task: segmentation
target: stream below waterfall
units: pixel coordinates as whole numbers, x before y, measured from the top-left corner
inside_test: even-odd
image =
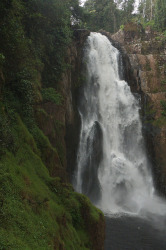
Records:
[[[105,36],[98,33],[91,33],[86,42],[84,52],[84,70],[85,82],[81,89],[78,108],[81,119],[81,125],[80,138],[77,157],[77,165],[74,182],[75,190],[88,196],[94,204],[102,210],[106,216],[106,238],[105,249],[123,250],[124,249],[150,249],[166,249],[165,230],[166,226],[166,203],[162,198],[157,195],[154,187],[150,164],[146,155],[146,150],[142,133],[142,125],[139,114],[140,106],[140,97],[131,93],[130,88],[126,82],[120,78],[122,67],[119,66],[120,59],[120,55],[118,51]]]
[[[161,229],[154,227],[154,226],[151,222],[146,220],[142,218],[129,216],[123,216],[121,217],[115,218],[111,218],[107,217],[106,220],[106,231],[105,250],[165,250],[166,248],[166,227]]]

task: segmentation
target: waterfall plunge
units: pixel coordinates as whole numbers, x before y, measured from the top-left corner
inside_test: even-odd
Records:
[[[140,214],[146,212],[163,215],[166,214],[166,207],[165,203],[162,199],[155,195],[152,177],[145,151],[144,142],[142,134],[142,125],[139,116],[139,101],[133,96],[127,83],[119,78],[119,74],[118,63],[119,53],[117,49],[113,47],[108,39],[104,36],[98,33],[91,33],[87,40],[85,50],[84,57],[86,76],[86,82],[82,90],[79,106],[79,111],[81,118],[81,127],[80,140],[77,158],[76,182],[75,187],[78,192],[84,193],[98,206],[106,213],[112,214],[119,213],[127,213]]]

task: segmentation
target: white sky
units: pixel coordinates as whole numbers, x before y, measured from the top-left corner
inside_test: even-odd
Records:
[[[78,0],[80,1],[80,5],[83,6],[86,1],[87,0]]]

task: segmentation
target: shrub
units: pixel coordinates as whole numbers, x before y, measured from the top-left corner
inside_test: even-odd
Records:
[[[121,25],[120,28],[122,30],[124,30],[124,25]]]
[[[44,88],[43,90],[42,88],[42,93],[43,101],[46,102],[52,102],[58,105],[61,105],[63,100],[62,95],[59,93],[53,88]]]

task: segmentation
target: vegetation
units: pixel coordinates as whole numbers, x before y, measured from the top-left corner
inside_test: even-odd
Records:
[[[66,182],[63,160],[65,149],[61,140],[62,136],[56,132],[60,127],[60,122],[56,120],[55,131],[57,135],[56,148],[40,128],[48,120],[49,115],[43,107],[46,103],[56,104],[60,108],[63,104],[63,97],[60,93],[60,81],[62,74],[68,66],[65,60],[66,51],[71,42],[74,25],[71,25],[71,15],[77,26],[82,13],[77,0],[28,0],[0,0],[0,7],[0,120],[0,225],[0,249],[92,249],[91,226],[95,227],[103,217],[100,211],[93,206],[87,198],[74,192],[72,186]],[[38,121],[37,116],[40,112],[46,121]],[[86,218],[84,212],[86,207]]]
[[[144,23],[151,26],[159,31],[164,31],[166,28],[166,2],[163,0],[141,0],[140,2],[139,9],[140,17],[142,17],[143,23]]]
[[[49,101],[58,105],[60,105],[62,103],[62,99],[63,99],[61,94],[60,94],[53,88],[44,88],[46,89],[42,89],[42,96],[44,101],[47,102]]]
[[[93,31],[104,29],[110,32],[116,32],[120,27],[123,31],[126,23],[134,18],[135,22],[143,23],[144,28],[148,25],[163,32],[157,39],[165,43],[166,11],[166,4],[164,0],[151,1],[147,0],[142,0],[139,7],[139,12],[133,14],[135,0],[116,1],[112,0],[88,0],[83,8],[79,6],[79,0],[0,0],[0,7],[0,128],[0,225],[0,249],[93,249],[92,231],[97,233],[96,226],[104,220],[101,212],[93,206],[85,196],[75,193],[71,185],[67,183],[64,165],[65,159],[65,147],[62,141],[64,137],[64,124],[56,117],[52,118],[46,107],[55,106],[59,111],[63,110],[64,100],[60,85],[62,74],[71,66],[66,63],[66,51],[72,40],[74,28],[88,28]],[[49,131],[44,126],[47,121],[52,123],[55,142],[50,140]],[[165,119],[165,101],[161,102],[163,110],[163,119]]]
[[[150,26],[157,30],[164,31],[166,27],[166,4],[165,0],[140,0],[138,8],[136,8],[137,0],[117,0],[119,1],[111,0],[97,0],[95,1],[91,0],[87,0],[84,8],[86,12],[87,16],[86,22],[86,26],[95,31],[102,29],[114,33],[121,28],[122,30],[123,25],[129,22],[133,21],[141,24],[145,27]]]
[[[165,100],[161,100],[160,102],[161,104],[162,110],[162,114],[165,118],[166,116],[166,101]]]
[[[0,249],[60,249],[63,245],[67,249],[91,249],[91,244],[86,223],[82,215],[83,206],[86,206],[89,210],[87,219],[94,223],[98,220],[100,213],[90,203],[88,199],[81,195],[74,193],[72,187],[68,184],[62,183],[59,178],[50,177],[47,168],[45,167],[38,154],[38,148],[33,138],[19,117],[17,117],[13,124],[13,134],[18,141],[16,142],[17,148],[17,152],[13,153],[6,150],[1,158],[0,165],[0,177],[1,185],[0,200],[1,212],[0,221],[1,225],[0,234]]]

